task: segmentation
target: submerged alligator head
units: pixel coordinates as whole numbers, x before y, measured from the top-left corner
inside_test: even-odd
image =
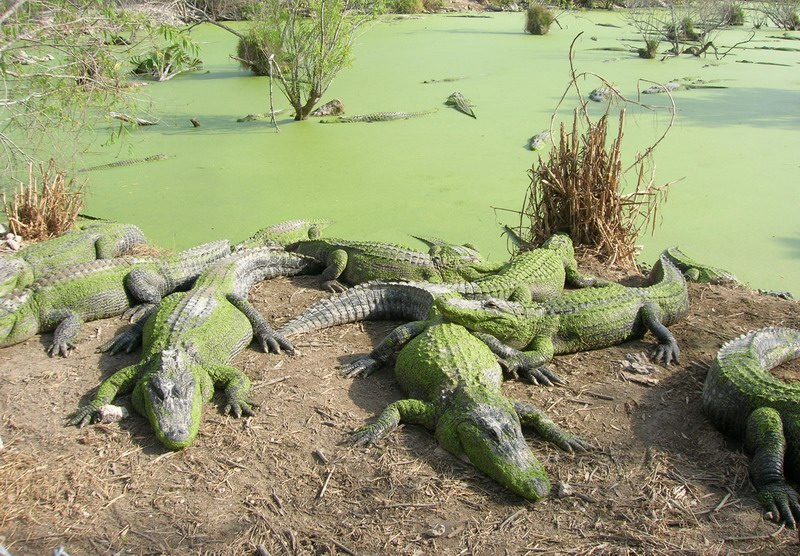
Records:
[[[204,398],[203,391],[205,386],[192,371],[191,365],[186,354],[176,349],[168,349],[161,352],[156,360],[158,367],[155,372],[147,373],[137,387],[138,392],[134,392],[134,404],[141,403],[141,407],[136,409],[149,419],[159,441],[168,448],[174,450],[182,449],[191,444],[198,432],[201,419]]]
[[[466,460],[495,481],[516,494],[526,499],[536,501],[548,496],[550,489],[550,482],[546,471],[533,454],[523,435],[519,418],[511,402],[498,395],[478,401],[469,399],[452,406],[441,418],[437,427],[437,438],[442,446],[453,454]]]

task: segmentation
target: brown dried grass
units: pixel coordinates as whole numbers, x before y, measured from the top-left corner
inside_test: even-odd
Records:
[[[34,174],[34,165],[29,163],[29,178],[27,183],[20,182],[18,190],[14,192],[10,203],[5,193],[3,193],[3,203],[11,231],[30,241],[49,239],[67,231],[73,227],[80,211],[83,207],[83,184],[76,184],[75,178],[67,180],[65,171],[57,170],[55,161],[51,159],[47,166],[40,164],[41,188],[38,179]]]
[[[561,124],[560,140],[551,151],[547,160],[542,159],[529,171],[530,183],[523,212],[530,220],[529,240],[537,244],[557,232],[567,232],[575,244],[589,248],[603,259],[626,268],[634,268],[637,249],[636,241],[641,230],[654,224],[660,203],[665,200],[666,188],[655,186],[653,173],[646,170],[647,158],[641,158],[636,165],[636,183],[633,192],[624,193],[624,185],[621,147],[624,133],[625,109],[620,111],[617,136],[608,146],[608,112],[595,123],[589,122],[586,131],[581,130],[578,110],[575,111],[571,133]]]

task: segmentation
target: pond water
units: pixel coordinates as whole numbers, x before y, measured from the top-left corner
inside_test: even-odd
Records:
[[[569,79],[568,48],[577,33],[575,69],[601,74],[627,95],[636,99],[637,80],[703,79],[728,88],[679,91],[674,95],[678,111],[675,125],[656,151],[657,182],[673,182],[654,235],[642,235],[642,260],[652,262],[663,248],[677,244],[690,256],[730,270],[754,287],[800,291],[800,191],[798,187],[800,134],[800,52],[768,50],[759,47],[791,47],[800,43],[772,38],[782,33],[773,29],[758,30],[753,40],[723,59],[684,57],[664,61],[639,59],[636,54],[600,48],[638,46],[635,34],[619,13],[597,12],[563,15],[547,37],[523,34],[524,14],[511,13],[472,18],[441,15],[379,21],[358,37],[353,65],[340,73],[323,100],[342,98],[349,114],[440,109],[435,114],[410,120],[368,124],[321,125],[317,121],[293,122],[288,110],[279,116],[279,133],[267,122],[236,123],[237,117],[269,111],[268,79],[249,75],[228,57],[235,51],[236,37],[212,25],[195,28],[195,37],[201,44],[205,70],[137,90],[160,125],[137,130],[126,144],[95,145],[83,161],[87,166],[164,152],[169,159],[88,173],[87,213],[139,224],[153,241],[166,247],[182,248],[221,237],[239,241],[260,227],[287,219],[325,217],[337,221],[329,236],[398,242],[422,248],[409,234],[427,235],[476,244],[488,258],[503,259],[509,254],[499,224],[519,222],[512,210],[521,209],[529,182],[527,172],[538,156],[524,148],[528,138],[546,128]],[[670,120],[668,111],[629,107],[623,150],[629,161],[661,135]],[[455,89],[473,102],[477,120],[442,105]],[[748,38],[751,29],[726,31],[714,41],[721,49]],[[578,97],[572,92],[565,101],[558,119],[570,119]],[[585,95],[601,83],[589,77],[580,84]],[[645,101],[665,106],[666,95],[647,95]],[[423,84],[424,80],[461,78],[454,82]],[[276,108],[289,108],[276,89]],[[198,117],[202,127],[193,128],[189,120]],[[600,114],[605,106],[592,104],[593,113]]]

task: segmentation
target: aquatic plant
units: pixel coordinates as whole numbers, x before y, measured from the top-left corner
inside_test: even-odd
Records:
[[[740,26],[744,24],[745,16],[744,8],[742,3],[737,1],[733,1],[729,2],[724,2],[720,8],[720,19],[725,25],[734,26]]]
[[[242,69],[248,70],[259,76],[268,76],[271,74],[270,63],[270,59],[275,54],[277,50],[274,46],[270,44],[270,39],[258,28],[251,28],[246,35],[239,35],[239,41],[237,45],[237,49],[236,58]]]
[[[546,159],[541,156],[529,172],[530,182],[520,216],[520,237],[532,244],[538,244],[557,232],[567,232],[576,246],[586,247],[613,264],[633,269],[637,250],[636,241],[641,231],[649,227],[654,227],[659,206],[665,199],[667,186],[655,186],[651,157],[654,149],[666,133],[643,153],[625,170],[622,164],[622,145],[625,123],[625,108],[620,109],[616,138],[609,142],[609,112],[595,120],[590,117],[578,85],[579,81],[589,76],[601,77],[587,72],[576,74],[572,63],[572,46],[570,52],[571,81],[561,100],[574,88],[582,100],[580,107],[574,111],[571,131],[563,122]],[[633,188],[626,183],[625,175],[632,169],[635,181]],[[600,78],[617,99],[626,100],[604,79]],[[557,106],[551,119],[551,133],[558,110]],[[672,104],[672,118],[676,111]]]
[[[800,30],[800,0],[763,0],[756,4],[756,9],[760,12],[775,25],[780,28],[787,30]]]
[[[645,39],[645,47],[637,49],[639,57],[647,59],[651,59],[655,58],[658,52],[658,48],[660,41],[656,38],[652,38],[648,39]]]
[[[33,164],[29,164],[29,174],[27,183],[20,182],[19,187],[12,195],[11,201],[3,192],[3,204],[10,228],[13,233],[22,236],[27,240],[42,240],[62,234],[72,228],[83,205],[83,187],[76,183],[74,178],[67,181],[65,172],[56,169],[56,163],[52,158],[47,166],[40,164],[41,186],[34,172]]]
[[[159,81],[167,81],[184,72],[200,69],[202,62],[198,57],[199,53],[199,47],[188,34],[170,25],[164,24],[159,27],[159,33],[163,39],[163,43],[154,45],[148,52],[131,57],[132,71],[135,75],[150,77]]]
[[[555,18],[548,8],[540,4],[531,4],[526,11],[526,23],[525,28],[526,32],[536,35],[544,35],[549,31],[550,25],[554,22]]]

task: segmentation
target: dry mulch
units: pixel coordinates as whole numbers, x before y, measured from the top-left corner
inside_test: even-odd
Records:
[[[44,351],[49,334],[0,351],[0,435],[5,445],[0,452],[0,542],[15,555],[41,555],[63,544],[71,554],[256,554],[340,554],[798,554],[798,535],[764,520],[748,479],[748,458],[737,444],[718,435],[701,414],[701,391],[707,366],[722,343],[752,329],[768,325],[800,326],[798,303],[762,296],[744,288],[691,285],[691,313],[672,328],[682,349],[681,365],[665,368],[636,357],[652,346],[652,337],[609,349],[558,357],[552,366],[567,382],[566,387],[544,388],[509,381],[504,388],[509,397],[528,400],[546,409],[556,422],[588,439],[597,448],[588,454],[569,455],[529,435],[530,445],[549,472],[555,486],[550,500],[530,504],[511,494],[438,447],[431,433],[417,426],[404,427],[374,448],[352,448],[344,442],[348,433],[403,395],[388,370],[355,381],[340,377],[335,366],[372,348],[396,323],[368,323],[342,326],[298,338],[298,356],[263,354],[251,346],[235,362],[252,379],[256,416],[240,420],[220,414],[219,396],[207,406],[201,431],[194,445],[180,452],[167,452],[154,439],[146,421],[137,414],[118,423],[76,428],[64,426],[64,417],[87,399],[101,379],[136,360],[136,354],[112,357],[93,353],[124,324],[116,319],[85,324],[77,351],[68,359],[48,358]],[[283,322],[323,295],[316,277],[274,280],[257,286],[250,297],[274,323]],[[800,363],[782,367],[781,376],[789,381],[800,375]],[[601,269],[595,264],[596,272],[618,279],[626,276]]]

